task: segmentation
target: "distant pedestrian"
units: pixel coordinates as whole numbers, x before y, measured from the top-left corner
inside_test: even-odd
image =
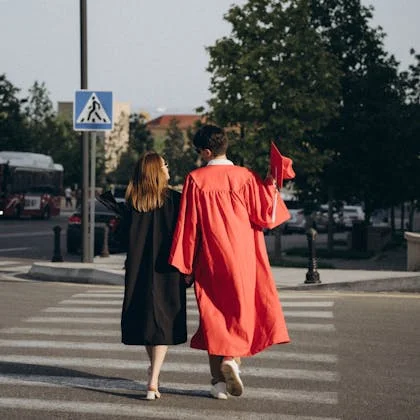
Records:
[[[71,187],[67,187],[64,192],[65,194],[65,204],[66,208],[69,207],[71,207],[72,209],[73,204],[72,199],[72,195],[73,195]]]
[[[122,342],[127,345],[144,345],[151,363],[148,373],[147,394],[146,399],[151,400],[161,397],[158,386],[160,372],[169,345],[181,344],[187,341],[186,314],[186,289],[185,276],[181,276],[180,272],[168,263],[169,253],[179,210],[180,194],[168,187],[169,174],[168,167],[164,159],[157,152],[149,151],[141,156],[136,165],[125,195],[128,210],[124,223],[128,238],[128,247],[126,265],[124,297],[121,322]]]
[[[239,374],[240,357],[254,355],[271,345],[289,342],[289,337],[274,281],[271,272],[263,235],[263,229],[277,226],[289,218],[289,213],[270,176],[264,181],[255,173],[248,169],[234,165],[226,156],[227,139],[222,129],[212,125],[205,125],[197,131],[193,139],[194,146],[202,159],[207,162],[207,166],[192,171],[187,177],[183,188],[180,213],[172,247],[169,262],[185,274],[194,274],[195,292],[200,316],[198,329],[191,340],[191,347],[208,351],[211,377],[210,395],[217,399],[228,399],[228,394],[239,397],[243,391],[243,384]]]

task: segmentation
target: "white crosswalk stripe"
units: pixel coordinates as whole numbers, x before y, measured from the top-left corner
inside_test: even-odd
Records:
[[[109,300],[104,301],[102,300],[88,300],[74,299],[64,300],[60,302],[61,305],[65,305],[102,306],[112,306],[121,307],[122,303],[122,296],[121,299]],[[302,307],[313,308],[325,308],[333,306],[333,302],[303,302],[299,301],[295,302],[282,302],[282,308],[293,308],[297,307],[302,308]],[[195,301],[188,300],[187,304],[187,308],[194,308],[198,306]]]
[[[5,410],[28,410],[35,413],[34,418],[48,418],[48,413],[63,413],[83,416],[93,414],[111,419],[115,417],[160,418],[173,418],[194,419],[227,419],[338,420],[339,414],[331,415],[331,410],[338,405],[338,360],[334,339],[334,302],[328,294],[279,293],[288,328],[295,346],[274,346],[244,362],[243,371],[245,390],[241,399],[267,401],[273,403],[301,403],[303,407],[314,406],[316,411],[285,413],[276,412],[244,411],[235,406],[225,408],[218,406],[196,410],[188,405],[172,408],[170,398],[181,397],[208,397],[209,370],[206,353],[190,348],[188,344],[171,346],[162,371],[174,379],[161,385],[160,391],[169,394],[159,402],[159,406],[138,405],[129,400],[116,403],[76,400],[69,395],[68,399],[55,397],[54,389],[88,389],[138,393],[140,400],[146,390],[144,381],[124,379],[146,371],[150,364],[142,346],[126,346],[120,343],[121,337],[119,327],[123,294],[121,287],[105,286],[74,294],[26,318],[23,325],[0,328],[0,362],[12,366],[36,366],[43,374],[28,370],[6,371],[0,373],[0,415]],[[187,295],[188,326],[190,335],[198,325],[199,317],[194,295],[190,290]],[[323,348],[317,351],[316,346],[300,344],[292,335],[304,336],[304,332],[317,333],[320,342],[332,340],[330,344],[323,342]],[[1,389],[8,386],[22,387],[19,397],[2,394]],[[78,372],[85,371],[95,375],[56,375],[62,369]],[[49,393],[31,394],[31,390],[38,390],[50,387]]]
[[[14,374],[8,375],[4,375],[0,374],[0,384],[35,386],[40,385],[48,387],[61,386],[76,386],[103,389],[114,389],[135,390],[146,391],[146,384],[135,381],[116,379],[102,379],[79,377],[49,376],[39,375],[18,375]],[[285,401],[310,402],[315,400],[324,404],[337,404],[337,393],[333,392],[311,391],[283,389],[274,389],[264,388],[264,399],[269,400],[277,400],[280,398]],[[161,388],[162,392],[170,390],[173,393],[185,394],[186,393],[201,395],[208,393],[208,386],[201,384],[191,384],[187,385],[179,383],[171,383],[165,382],[165,386]],[[256,396],[262,391],[257,388],[246,387],[244,396],[251,397]]]
[[[0,263],[0,275],[2,280],[13,281],[19,281],[17,282],[28,281],[18,277],[29,272],[31,265],[23,264],[21,262],[13,260],[2,260]],[[2,248],[0,250],[0,254],[9,252],[17,250],[25,250],[29,248]]]
[[[39,399],[31,399],[23,401],[18,398],[0,398],[0,408],[14,408],[19,407],[34,410],[39,410],[89,414],[99,414],[113,416],[124,416],[142,418],[142,417],[168,419],[168,409],[156,407],[151,408],[132,404],[128,404],[123,406],[119,404],[83,402],[65,402],[61,400],[51,400],[47,401]],[[192,409],[181,409],[177,408],[176,411],[177,418],[188,420],[203,420],[203,418],[208,418],[214,420],[224,420],[228,419],[243,420],[245,415],[247,420],[261,420],[262,418],[270,420],[279,420],[278,414],[270,414],[264,413],[263,418],[260,412],[248,412],[241,414],[235,411],[223,410],[218,414],[213,410],[203,409],[198,410]],[[307,416],[282,415],[281,420],[336,420],[336,418]]]
[[[83,313],[87,314],[91,313],[100,314],[121,314],[121,308],[98,308],[62,307],[51,307],[43,310],[43,312],[54,313]],[[330,311],[283,311],[285,317],[314,318],[333,318],[333,313]],[[190,313],[189,316],[190,318],[194,318],[198,317],[198,313]]]
[[[112,352],[121,351],[137,353],[140,352],[136,346],[126,346],[120,343],[106,343],[84,342],[37,340],[12,340],[0,339],[0,347],[48,349],[82,350],[97,351],[105,351]],[[281,352],[268,350],[253,357],[263,360],[281,360],[310,361],[324,363],[337,363],[337,358],[334,354],[316,353],[302,353],[282,351]],[[194,356],[202,357],[202,353],[189,347],[182,345],[171,347],[171,354],[177,354],[184,355],[189,357]]]

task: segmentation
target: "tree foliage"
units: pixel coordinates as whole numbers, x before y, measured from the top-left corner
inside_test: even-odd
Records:
[[[418,193],[418,177],[419,153],[418,140],[420,119],[418,106],[420,73],[417,56],[413,53],[417,61],[408,72],[399,73],[398,64],[394,57],[385,51],[383,42],[385,35],[382,28],[370,26],[374,8],[362,6],[360,0],[249,0],[242,6],[232,6],[224,17],[232,26],[231,35],[220,39],[208,49],[210,56],[208,70],[211,74],[209,115],[216,123],[232,128],[229,134],[231,140],[230,157],[237,162],[255,168],[262,174],[266,173],[269,142],[274,139],[281,152],[293,158],[297,176],[295,182],[303,199],[325,201],[333,195],[336,200],[364,203],[367,219],[374,210],[410,200]]]
[[[224,126],[232,126],[230,156],[240,163],[249,166],[265,175],[267,170],[269,143],[275,139],[281,151],[294,159],[298,177],[297,181],[301,183],[311,183],[329,158],[328,154],[321,155],[317,149],[310,141],[312,135],[323,126],[335,115],[339,101],[339,74],[336,58],[326,50],[321,37],[311,23],[309,3],[305,0],[278,1],[270,0],[249,0],[244,6],[232,6],[224,18],[232,25],[232,34],[217,41],[215,45],[208,48],[210,59],[208,71],[212,73],[210,90],[213,95],[209,102],[211,119]]]
[[[342,76],[340,81],[342,94],[342,99],[338,115],[330,121],[329,125],[320,131],[315,144],[322,149],[334,149],[334,158],[323,175],[324,191],[332,186],[336,198],[347,201],[355,201],[364,203],[367,220],[373,210],[390,204],[396,199],[400,172],[398,166],[405,159],[400,142],[405,141],[401,132],[401,107],[404,101],[404,94],[398,71],[398,63],[385,50],[383,44],[384,34],[381,28],[371,28],[370,23],[373,9],[362,6],[360,0],[311,0],[312,22],[321,34],[328,49],[339,61]]]
[[[7,79],[5,73],[0,76],[0,150],[17,150],[26,147],[27,139],[27,129],[24,123],[24,118],[21,112],[21,105],[26,99],[20,100],[17,95],[21,91],[16,87]]]
[[[128,184],[130,178],[134,167],[140,155],[146,151],[152,150],[154,147],[154,139],[150,131],[147,127],[145,116],[141,114],[134,113],[129,115],[129,129],[128,146],[127,150],[121,151],[118,157],[118,164],[114,171],[108,174],[108,182],[120,184],[124,185]]]
[[[404,199],[418,205],[420,204],[420,143],[419,139],[420,135],[420,54],[416,54],[413,49],[411,53],[415,61],[409,68],[407,72],[403,72],[402,76],[406,94],[406,100],[403,106],[401,130],[404,141],[404,160],[399,164],[402,164],[400,180],[405,180],[403,189]]]
[[[132,151],[137,153],[139,155],[154,148],[154,139],[150,131],[147,127],[145,116],[142,114],[135,113],[130,115],[129,120],[129,147]]]
[[[76,183],[80,184],[81,174],[80,139],[70,123],[57,117],[54,111],[50,100],[48,91],[44,83],[34,82],[27,95],[19,100],[18,96],[20,89],[14,86],[3,73],[0,77],[0,150],[31,152],[46,154],[52,156],[54,162],[64,164],[64,185],[70,185]]]
[[[187,143],[183,133],[178,126],[179,122],[175,117],[170,122],[164,142],[164,146],[163,153],[168,163],[171,180],[171,185],[177,185],[183,182],[184,178],[190,171],[196,167],[195,159],[196,159],[195,153],[189,144]]]

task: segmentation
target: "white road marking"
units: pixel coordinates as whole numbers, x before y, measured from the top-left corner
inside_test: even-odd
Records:
[[[333,312],[329,311],[283,311],[284,316],[287,318],[293,317],[306,318],[319,318],[330,319],[334,318]]]
[[[7,238],[5,239],[12,238],[22,237],[24,238],[40,236],[53,236],[54,232],[52,230],[50,231],[28,232],[10,233],[4,233],[0,234],[0,238]]]
[[[25,348],[48,349],[87,350],[85,351],[120,351],[138,353],[139,351],[138,346],[127,346],[121,343],[107,343],[63,341],[37,340],[14,340],[0,339],[0,347],[9,348]],[[338,363],[337,355],[321,353],[309,353],[266,350],[253,356],[260,359],[275,360],[283,361],[288,360],[307,362]],[[184,345],[170,346],[169,353],[177,355],[196,355],[202,357],[202,352]]]
[[[81,329],[59,328],[37,328],[15,327],[11,327],[9,328],[3,328],[0,332],[10,334],[31,334],[56,335],[84,336],[109,337],[120,335],[120,330],[89,330]],[[336,327],[332,324],[304,323],[287,323],[288,331],[302,331],[334,332]],[[44,323],[44,318],[40,318],[40,320],[32,322]],[[55,322],[59,323],[63,322],[63,319],[67,322],[68,318],[61,318],[61,320]],[[199,325],[195,322],[193,323],[188,323],[188,325],[195,326]],[[47,323],[51,322],[49,319]]]
[[[108,300],[82,299],[69,299],[59,302],[60,305],[83,305],[116,306],[121,306],[123,300],[121,296],[121,299]],[[315,302],[299,301],[294,302],[283,302],[282,305],[283,308],[291,308],[300,307],[298,308],[307,307],[320,308],[333,307],[335,302]],[[187,300],[187,307],[192,308],[196,308],[197,304],[195,300],[193,301]]]
[[[25,247],[21,247],[17,248],[6,248],[0,249],[0,253],[7,252],[22,251],[30,249],[32,249],[33,248]]]
[[[67,387],[77,387],[125,391],[129,390],[136,391],[146,391],[146,385],[137,381],[122,379],[110,379],[63,376],[37,375],[0,374],[0,385],[18,385],[50,387],[58,386]],[[285,389],[274,389],[264,388],[264,400],[313,403],[322,404],[338,404],[338,392],[312,391]],[[209,393],[208,385],[188,383],[171,383],[165,382],[164,386],[160,387],[160,391],[163,393],[167,392],[184,395],[205,395]],[[261,399],[261,388],[254,388],[246,386],[244,392],[243,397]]]
[[[18,363],[48,366],[93,368],[122,370],[143,369],[147,369],[150,365],[150,361],[133,361],[121,359],[101,358],[69,357],[58,357],[50,356],[46,357],[38,356],[16,355],[2,355],[1,359],[3,363]],[[245,375],[248,376],[281,379],[281,380],[292,379],[308,381],[336,382],[340,379],[337,372],[326,370],[291,369],[271,367],[269,368],[247,366]],[[166,362],[163,367],[163,371],[174,372],[185,372],[201,374],[208,374],[208,363],[182,363]]]
[[[43,312],[52,313],[78,313],[95,314],[93,313],[102,314],[121,314],[121,308],[91,308],[69,307],[51,307],[43,310]],[[330,319],[334,317],[333,313],[329,311],[283,311],[284,316],[287,318],[315,318]],[[199,317],[199,312],[189,312],[188,317],[194,318]]]
[[[8,265],[19,264],[19,262],[15,261],[0,261],[0,266],[4,266]]]
[[[3,267],[2,266],[1,271],[6,272],[27,272],[30,270],[31,266],[29,265],[15,265],[17,266],[9,267]],[[0,248],[0,252],[2,251]]]
[[[198,410],[194,408],[189,409],[175,408],[172,414],[167,407],[160,407],[155,404],[151,407],[143,404],[123,404],[101,403],[74,401],[53,400],[10,398],[0,398],[0,408],[7,408],[31,410],[66,412],[84,414],[123,416],[135,417],[140,418],[144,417],[166,419],[175,415],[179,418],[187,420],[200,420],[207,418],[214,420],[224,420],[228,419],[239,420],[243,419],[244,412],[227,410],[223,410],[219,415],[216,410],[202,409]],[[281,420],[337,420],[336,418],[326,417],[300,416],[286,415],[281,414]],[[251,412],[247,411],[246,416],[247,420],[261,420],[261,412]],[[263,413],[264,419],[271,420],[279,420],[279,413]]]

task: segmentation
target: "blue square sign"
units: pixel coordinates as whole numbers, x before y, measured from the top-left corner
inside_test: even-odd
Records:
[[[113,126],[113,105],[112,92],[104,91],[96,91],[80,90],[75,92],[75,96],[73,118],[73,126],[75,131],[103,131],[112,130]]]

